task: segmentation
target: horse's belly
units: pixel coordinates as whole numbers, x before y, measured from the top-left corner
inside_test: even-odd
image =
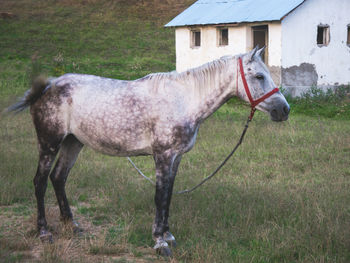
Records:
[[[107,155],[123,157],[132,156],[139,156],[150,155],[152,154],[152,150],[151,147],[141,147],[123,148],[107,147],[103,145],[99,145],[96,147],[91,147],[95,150],[102,153]]]
[[[136,140],[123,140],[116,138],[106,138],[102,137],[98,139],[93,138],[88,136],[76,136],[83,144],[88,146],[96,151],[100,152],[104,154],[115,156],[131,156],[148,155],[152,154],[152,149],[149,143],[140,137]]]
[[[72,133],[84,144],[99,152],[110,155],[117,156],[125,156],[148,155],[152,154],[152,150],[151,146],[150,137],[146,129],[137,129],[134,127],[129,127],[126,125],[123,127],[118,126],[110,127],[98,122],[92,124],[80,122],[80,124],[72,129]]]

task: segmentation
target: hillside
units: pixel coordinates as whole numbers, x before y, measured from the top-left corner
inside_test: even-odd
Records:
[[[144,1],[128,0],[19,0],[2,0],[0,6],[0,34],[1,38],[0,47],[0,95],[7,95],[20,94],[27,86],[27,81],[30,74],[32,61],[40,64],[40,70],[50,75],[60,75],[66,72],[73,72],[93,74],[122,79],[134,79],[151,72],[168,71],[175,69],[175,58],[174,29],[164,29],[163,25],[195,1],[192,0],[169,0],[165,1],[155,0]]]

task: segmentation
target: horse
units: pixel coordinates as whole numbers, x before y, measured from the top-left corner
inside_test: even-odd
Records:
[[[133,81],[120,80],[82,74],[65,74],[56,78],[48,78],[40,77],[33,81],[32,86],[19,101],[8,108],[9,112],[19,112],[29,107],[37,135],[39,158],[36,175],[33,179],[37,204],[37,227],[40,240],[52,242],[52,235],[49,231],[45,215],[44,199],[48,178],[52,181],[60,212],[61,220],[79,230],[79,225],[75,222],[66,196],[65,185],[68,175],[84,145],[88,146],[96,151],[107,155],[124,157],[131,156],[152,155],[155,163],[156,177],[155,202],[156,210],[152,231],[152,236],[155,243],[154,249],[163,256],[172,256],[170,246],[175,246],[176,240],[169,230],[168,216],[175,177],[183,154],[191,150],[195,143],[200,124],[232,97],[236,97],[247,102],[254,102],[254,98],[264,98],[255,100],[254,107],[269,114],[272,121],[287,121],[290,108],[282,93],[277,89],[266,66],[260,58],[265,49],[254,48],[251,52],[234,56],[226,56],[193,69],[181,72],[154,73]],[[51,169],[57,156],[57,160],[53,169]]]

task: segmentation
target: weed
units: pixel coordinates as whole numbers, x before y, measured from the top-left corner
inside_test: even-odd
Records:
[[[311,116],[320,116],[328,118],[338,119],[343,120],[350,120],[350,86],[342,86],[334,90],[328,89],[325,93],[323,90],[316,87],[311,87],[311,89],[300,97],[294,98],[288,97],[288,101],[291,105],[292,113],[296,113],[303,114]]]

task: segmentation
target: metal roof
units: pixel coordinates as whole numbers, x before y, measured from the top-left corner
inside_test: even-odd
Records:
[[[278,21],[288,14],[305,1],[306,0],[198,0],[192,5],[173,19],[169,23],[164,26],[168,27],[172,27],[194,25],[217,24],[242,23],[247,22]]]

